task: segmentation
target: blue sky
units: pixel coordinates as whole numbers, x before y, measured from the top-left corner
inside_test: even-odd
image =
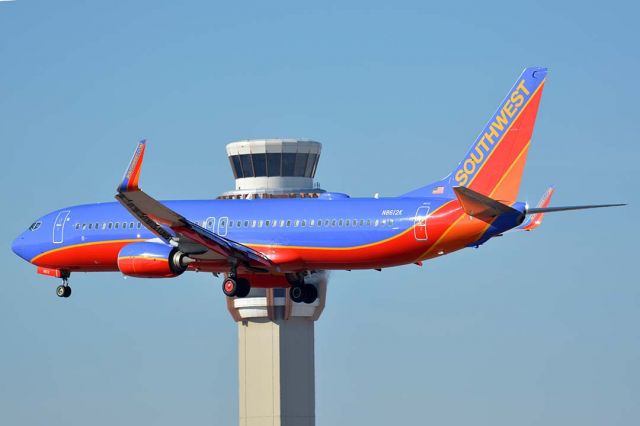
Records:
[[[192,424],[235,424],[237,420],[236,327],[226,311],[219,281],[206,274],[191,274],[169,281],[124,280],[119,274],[74,274],[74,297],[63,301],[53,295],[57,281],[44,277],[10,251],[10,241],[40,215],[63,206],[110,200],[137,140],[148,137],[149,145],[141,183],[147,192],[161,198],[211,198],[234,186],[224,149],[225,143],[242,138],[308,137],[324,143],[317,178],[324,188],[359,196],[400,194],[444,176],[456,165],[524,66],[542,65],[550,68],[521,190],[521,199],[535,202],[550,183],[557,186],[554,205],[629,201],[628,208],[549,215],[537,232],[512,235],[425,264],[374,272],[333,272],[326,311],[316,327],[317,424],[566,425],[637,424],[640,418],[640,290],[636,271],[638,231],[638,95],[637,6],[631,2],[373,2],[154,2],[19,1],[0,4],[0,139],[3,160],[0,189],[4,206],[0,228],[4,277],[0,289],[0,423],[33,425]]]

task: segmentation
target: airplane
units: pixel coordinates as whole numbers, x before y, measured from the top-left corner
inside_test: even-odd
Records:
[[[548,207],[554,189],[550,188],[536,207],[531,208],[517,197],[547,72],[547,68],[531,67],[524,70],[458,165],[444,178],[396,197],[352,198],[342,193],[322,192],[316,198],[181,200],[159,201],[140,189],[139,178],[147,144],[144,140],[139,143],[115,195],[117,202],[81,205],[62,208],[42,216],[12,242],[12,251],[36,267],[38,273],[62,279],[55,293],[64,298],[71,296],[69,277],[72,272],[118,271],[127,276],[147,278],[172,278],[189,270],[224,274],[222,289],[227,297],[246,297],[252,287],[288,288],[291,300],[297,303],[313,303],[317,298],[317,288],[304,280],[316,271],[377,269],[416,264],[469,247],[477,247],[510,230],[533,230],[541,224],[544,214],[559,211],[618,206],[625,204],[612,204]]]

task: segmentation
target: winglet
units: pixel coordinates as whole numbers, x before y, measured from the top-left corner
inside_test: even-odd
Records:
[[[134,154],[124,175],[121,184],[117,187],[118,192],[124,192],[137,191],[139,190],[138,183],[142,164],[146,145],[146,140],[140,141]]]
[[[535,213],[528,216],[524,222],[518,228],[526,231],[530,231],[538,227],[542,222],[543,217],[545,213]],[[549,204],[551,198],[555,190],[554,186],[550,186],[538,203],[536,207],[539,208],[546,208]]]

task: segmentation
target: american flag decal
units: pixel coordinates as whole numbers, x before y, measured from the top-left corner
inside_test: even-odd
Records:
[[[444,193],[444,187],[442,186],[440,186],[432,190],[432,194],[439,195]]]

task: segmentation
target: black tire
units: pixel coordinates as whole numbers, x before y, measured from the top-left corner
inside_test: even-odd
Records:
[[[65,287],[64,285],[59,285],[56,289],[56,295],[59,297],[65,297],[66,292]]]
[[[309,304],[313,303],[317,298],[318,297],[318,293],[317,289],[314,285],[308,284],[307,284],[303,286],[302,291],[303,289],[303,294],[302,298],[304,302],[304,303]]]
[[[222,285],[222,289],[224,293],[227,297],[232,297],[236,296],[238,290],[238,286],[236,280],[233,280],[235,279],[229,277],[224,280]]]
[[[65,288],[65,293],[63,297],[67,298],[71,296],[72,292],[72,291],[71,287],[67,286]]]
[[[246,297],[249,293],[251,289],[250,281],[244,278],[239,278],[236,280],[237,284],[236,297],[241,298],[242,298]]]
[[[292,286],[289,291],[289,294],[292,301],[296,303],[299,303],[303,301],[303,294],[304,296],[303,286]]]

